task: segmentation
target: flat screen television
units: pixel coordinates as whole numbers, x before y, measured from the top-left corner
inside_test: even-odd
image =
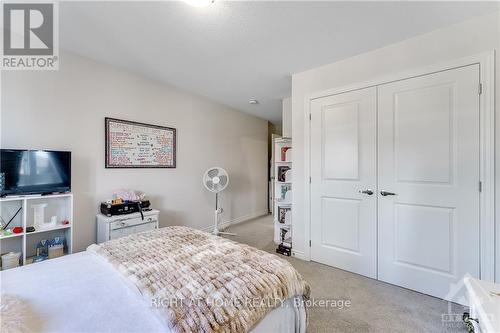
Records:
[[[69,192],[71,189],[71,152],[63,151],[31,150],[22,150],[0,149],[0,196],[14,195],[43,194]]]

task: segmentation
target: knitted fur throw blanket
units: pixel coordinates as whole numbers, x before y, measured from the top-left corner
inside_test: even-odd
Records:
[[[103,243],[99,245],[91,245],[88,250],[97,253],[110,263],[140,290],[152,307],[159,311],[161,317],[173,332],[247,332],[274,308],[280,306],[284,300],[296,296],[309,297],[309,286],[288,262],[272,254],[191,228],[175,226],[132,235]]]

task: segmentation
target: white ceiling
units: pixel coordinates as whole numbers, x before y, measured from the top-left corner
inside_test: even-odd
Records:
[[[208,8],[194,8],[182,2],[116,2],[60,2],[60,47],[103,62],[125,68],[136,73],[206,96],[214,100],[276,123],[280,122],[281,98],[291,95],[291,74],[329,63],[371,50],[499,9],[498,3],[456,2],[226,2],[217,1]],[[249,105],[248,100],[254,98],[260,101],[259,105]]]

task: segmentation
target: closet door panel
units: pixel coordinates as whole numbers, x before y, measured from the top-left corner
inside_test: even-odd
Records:
[[[479,277],[479,97],[478,93],[479,75],[478,65],[469,66],[387,84],[378,87],[378,181],[379,185],[378,236],[378,275],[381,280],[442,298],[446,297],[451,286],[467,274]]]
[[[376,114],[376,88],[370,88],[322,98],[312,101],[311,107],[311,255],[313,260],[371,277],[376,278]]]

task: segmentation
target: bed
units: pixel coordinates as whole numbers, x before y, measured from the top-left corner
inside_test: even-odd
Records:
[[[86,251],[5,271],[0,274],[2,298],[13,297],[22,301],[25,308],[21,312],[28,331],[43,332],[174,332],[201,331],[201,329],[181,329],[174,325],[151,306],[151,294],[128,275],[124,273],[124,267],[129,266],[126,270],[130,271],[131,263],[117,263],[116,257],[102,255],[103,250],[113,253],[121,253],[118,248],[136,240],[139,249],[151,252],[144,245],[144,241],[154,237],[163,245],[167,227],[157,231],[147,232],[104,243],[109,247],[92,246]],[[283,301],[282,306],[266,310],[265,316],[243,331],[260,332],[306,332],[306,312],[301,300],[308,297],[308,288],[304,281],[298,279],[295,283],[303,284],[304,293],[296,293]],[[230,241],[203,233],[203,237],[222,246],[244,246]],[[135,255],[143,261],[144,253],[139,255],[127,247],[126,257],[128,261]],[[184,232],[188,232],[195,235],[194,240],[203,232],[180,228]],[[257,256],[271,256],[248,246],[243,247],[247,250],[257,251]],[[220,326],[220,331],[228,332],[227,327]],[[179,257],[179,252],[174,252],[173,256]],[[140,273],[144,278],[144,269]],[[167,261],[172,262],[170,256]],[[187,254],[183,248],[182,253]],[[176,243],[175,239],[170,243]],[[112,242],[117,242],[108,246]]]

